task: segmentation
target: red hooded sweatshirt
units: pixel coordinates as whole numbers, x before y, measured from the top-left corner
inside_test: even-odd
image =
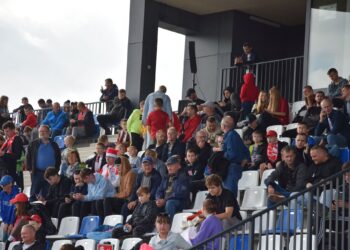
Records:
[[[257,100],[259,93],[259,91],[256,85],[255,84],[255,78],[253,73],[248,73],[243,76],[244,83],[241,88],[240,96],[241,102],[254,102]]]

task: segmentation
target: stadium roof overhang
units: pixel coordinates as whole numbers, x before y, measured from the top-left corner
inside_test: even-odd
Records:
[[[199,15],[204,15],[227,11],[235,10],[259,17],[281,24],[291,26],[305,24],[306,0],[155,0],[158,2]]]

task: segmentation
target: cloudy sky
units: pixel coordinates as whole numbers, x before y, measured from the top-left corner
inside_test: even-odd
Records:
[[[110,77],[117,83],[120,88],[125,88],[129,15],[129,1],[103,0],[98,1],[89,0],[1,0],[0,5],[0,84],[1,88],[0,95],[6,95],[10,97],[10,108],[18,107],[22,96],[27,96],[36,108],[36,101],[40,98],[51,98],[55,101],[63,102],[68,99],[72,100],[90,102],[99,100],[99,87],[104,84],[104,79]],[[184,37],[165,30],[159,30],[158,47],[156,85],[165,84],[170,87],[169,91],[176,99],[180,99],[181,89],[174,87],[181,85],[183,65]],[[176,61],[168,62],[169,54],[164,52],[169,51],[170,45]]]

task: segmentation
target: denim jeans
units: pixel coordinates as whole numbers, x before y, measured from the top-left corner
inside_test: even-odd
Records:
[[[275,190],[275,192],[287,198],[291,195],[291,192],[288,191],[283,188],[279,185],[277,184],[273,184],[275,185],[272,185]],[[276,203],[274,202],[269,199],[268,199],[267,203],[268,207],[270,207],[274,205]]]
[[[242,167],[239,165],[235,163],[231,163],[228,168],[228,171],[227,176],[223,183],[225,188],[229,190],[233,193],[235,198],[237,198],[238,190],[238,182],[239,180],[242,176]]]
[[[174,215],[178,212],[182,211],[183,209],[183,203],[185,202],[178,200],[167,200],[165,206],[165,212],[169,215],[171,220],[173,219]]]

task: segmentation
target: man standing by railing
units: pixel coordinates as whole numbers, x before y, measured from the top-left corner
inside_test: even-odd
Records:
[[[242,167],[246,162],[250,160],[250,156],[248,148],[244,144],[238,133],[234,129],[234,119],[230,116],[225,116],[221,122],[221,128],[224,133],[224,142],[223,149],[225,158],[230,161],[230,165],[229,165],[226,179],[224,181],[224,187],[228,189],[233,193],[235,198],[237,198],[238,186],[238,182],[242,175]]]
[[[105,88],[104,90],[102,86],[101,89],[102,96],[100,97],[100,101],[102,102],[106,102],[106,107],[108,113],[112,108],[113,106],[113,101],[116,96],[117,98],[118,92],[118,86],[115,84],[114,84],[112,79],[111,78],[107,78],[105,81]]]

